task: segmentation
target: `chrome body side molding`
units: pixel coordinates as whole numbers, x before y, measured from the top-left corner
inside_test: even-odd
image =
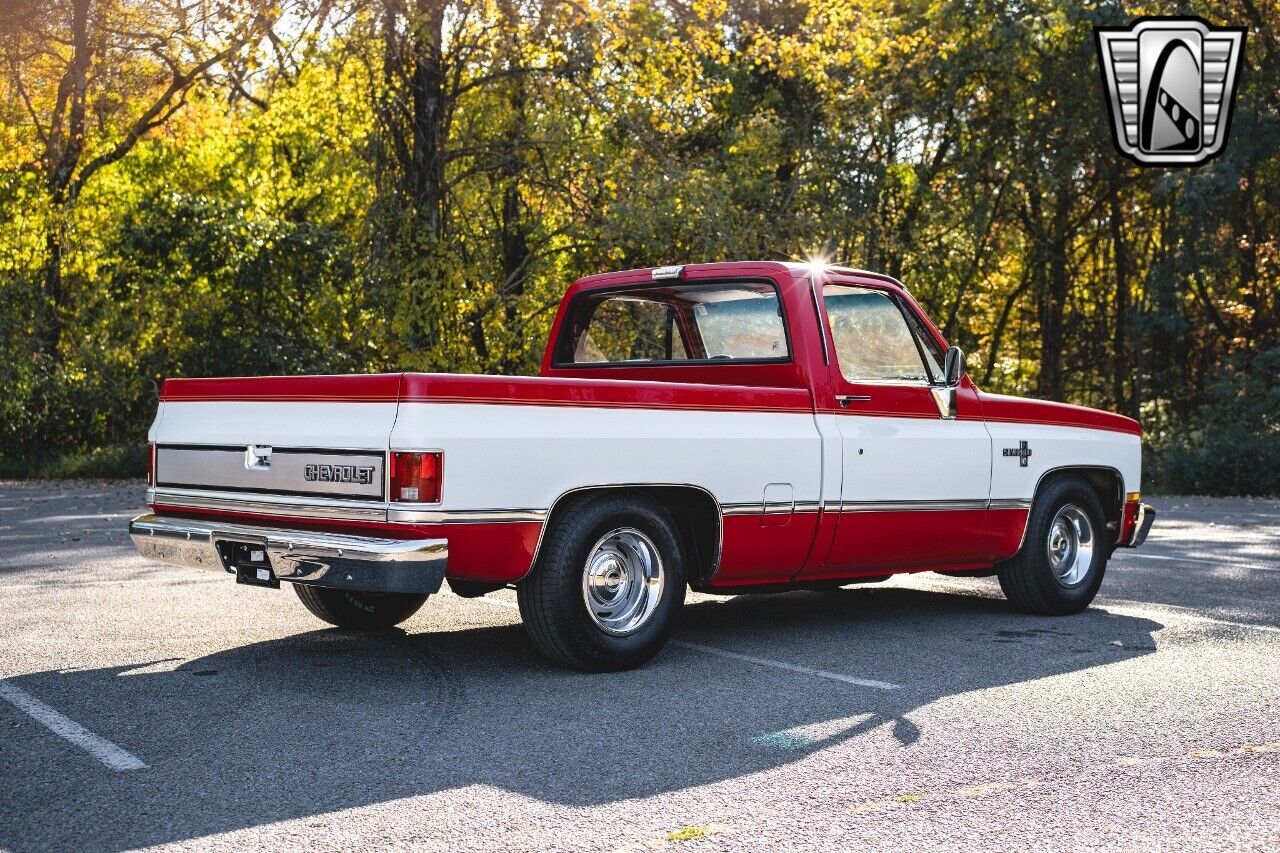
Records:
[[[308,518],[355,521],[385,521],[387,514],[386,505],[360,501],[302,497],[296,496],[248,496],[243,493],[156,487],[147,489],[146,500],[149,505],[163,505],[192,510],[209,510]]]

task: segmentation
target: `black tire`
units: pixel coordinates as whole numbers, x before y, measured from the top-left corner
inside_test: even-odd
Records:
[[[998,579],[1006,597],[1018,610],[1043,615],[1068,615],[1083,611],[1093,600],[1102,582],[1111,547],[1102,506],[1096,492],[1079,477],[1065,476],[1050,481],[1040,489],[1032,506],[1022,547],[1016,555],[998,566]],[[1058,575],[1050,559],[1049,544],[1052,526],[1061,512],[1070,512],[1071,506],[1081,511],[1092,527],[1092,556],[1082,576],[1071,583]]]
[[[576,502],[560,514],[546,533],[534,571],[516,588],[520,613],[534,644],[547,656],[570,667],[586,671],[618,671],[638,667],[654,656],[665,645],[684,600],[686,585],[685,559],[678,530],[666,508],[645,496],[618,496],[594,497]],[[631,632],[621,636],[612,634],[599,624],[588,605],[584,584],[587,560],[595,546],[612,533],[629,529],[641,532],[656,549],[664,581],[647,618]]]
[[[301,601],[310,612],[325,622],[342,628],[364,631],[386,630],[407,620],[421,608],[428,596],[424,594],[360,592],[312,586],[304,584],[293,584],[294,589]]]

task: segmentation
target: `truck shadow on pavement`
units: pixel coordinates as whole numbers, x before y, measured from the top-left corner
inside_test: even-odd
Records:
[[[142,662],[138,666],[30,674],[12,681],[150,764],[143,770],[115,774],[44,730],[28,724],[0,750],[7,804],[0,818],[0,844],[7,848],[123,849],[188,839],[479,784],[567,806],[592,806],[693,788],[774,768],[856,738],[869,739],[853,761],[882,762],[885,751],[911,750],[922,736],[947,737],[947,732],[921,732],[911,713],[940,698],[1110,665],[1154,652],[1158,622],[1094,610],[1063,620],[1013,614],[1001,600],[899,588],[865,588],[736,598],[688,605],[676,635],[684,641],[801,666],[901,685],[888,691],[716,656],[688,646],[672,645],[647,667],[627,674],[591,675],[554,669],[536,654],[519,624],[440,630],[377,635],[321,630],[235,648],[183,663]],[[505,622],[516,616],[478,601],[454,605],[476,608],[476,620]]]

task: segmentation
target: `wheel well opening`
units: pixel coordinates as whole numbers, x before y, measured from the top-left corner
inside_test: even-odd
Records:
[[[1037,493],[1047,484],[1056,480],[1071,477],[1084,480],[1095,492],[1103,509],[1108,531],[1117,539],[1120,534],[1124,503],[1123,481],[1119,473],[1113,469],[1081,467],[1055,470],[1043,478],[1038,489]]]
[[[586,488],[568,493],[555,503],[545,525],[549,529],[570,506],[603,495],[616,496],[628,494],[643,495],[659,502],[670,512],[679,532],[687,563],[688,582],[694,583],[709,578],[714,572],[719,560],[721,543],[720,514],[716,501],[706,490],[691,486],[644,485]]]

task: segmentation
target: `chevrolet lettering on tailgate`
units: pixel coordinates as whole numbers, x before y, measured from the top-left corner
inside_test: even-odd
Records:
[[[372,484],[376,469],[372,466],[309,464],[304,467],[304,480],[311,482],[345,482],[363,484]]]

